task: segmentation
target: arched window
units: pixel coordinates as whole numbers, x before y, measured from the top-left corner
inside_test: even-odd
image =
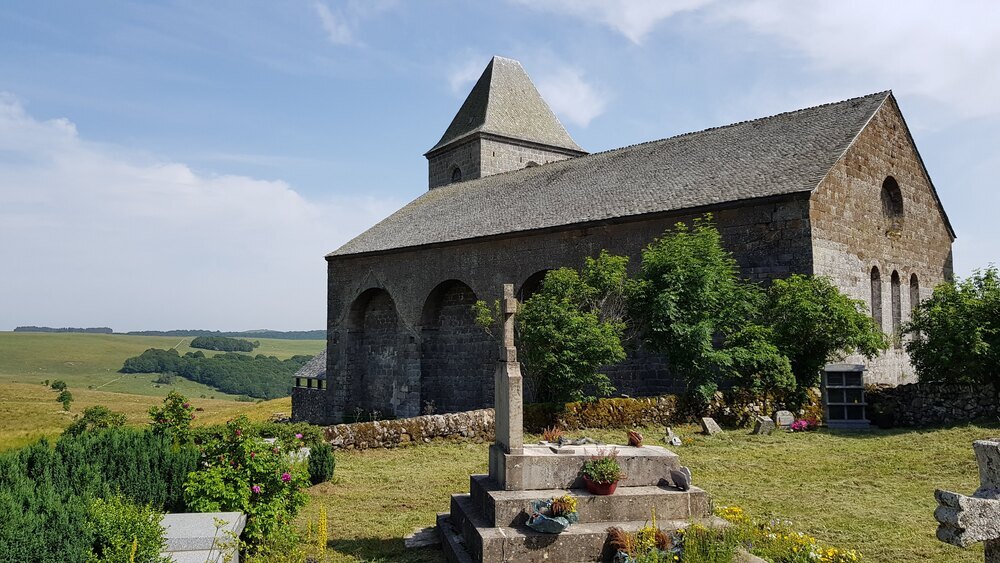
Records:
[[[910,316],[912,320],[913,313],[920,301],[920,294],[918,276],[914,273],[911,275],[909,284],[910,286],[909,290],[910,304]]]
[[[902,317],[901,316],[901,282],[898,272],[894,270],[891,275],[891,286],[892,328],[894,336],[899,336],[901,332]],[[902,344],[897,338],[896,345],[898,347]]]
[[[462,181],[462,172],[459,167],[455,167],[452,171],[451,182],[454,183]]]
[[[529,161],[525,166],[525,168],[527,168],[539,166],[540,165],[536,162],[534,161]]]
[[[904,214],[902,194],[897,182],[892,176],[888,176],[883,182],[881,192],[881,203],[882,211],[885,223],[885,234],[891,236],[898,236],[902,229]]]
[[[879,270],[877,266],[873,266],[871,270],[871,305],[872,317],[879,328],[883,330],[882,315],[881,288],[881,280]]]

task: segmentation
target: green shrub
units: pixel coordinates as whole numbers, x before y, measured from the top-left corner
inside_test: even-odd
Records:
[[[138,505],[116,494],[106,499],[96,499],[91,502],[88,512],[88,528],[93,532],[92,554],[87,563],[131,563],[136,561],[146,563],[169,563],[173,559],[159,555],[165,546],[164,531],[161,525],[162,514],[146,505]]]
[[[328,481],[333,477],[335,469],[335,459],[332,448],[328,444],[322,443],[311,446],[308,461],[308,469],[310,481],[313,485]]]
[[[70,409],[70,405],[73,400],[73,396],[71,392],[67,389],[63,389],[59,394],[56,399],[56,401],[61,403],[65,411],[68,411]]]
[[[61,380],[56,380],[51,383],[51,389],[58,391],[62,391],[66,389],[67,385],[65,381]]]
[[[88,431],[124,426],[126,418],[125,414],[112,411],[106,407],[98,405],[86,408],[81,416],[77,417],[66,429],[63,434],[70,436],[76,436]]]
[[[187,443],[191,441],[191,434],[190,430],[191,422],[195,417],[193,413],[194,409],[184,396],[172,390],[163,401],[162,406],[149,408],[149,414],[151,421],[151,428],[154,433],[168,436],[179,443]]]
[[[306,496],[302,489],[308,485],[308,474],[304,463],[292,463],[288,454],[290,446],[280,444],[270,445],[258,436],[244,415],[227,423],[224,435],[205,444],[202,449],[202,463],[206,468],[190,475],[184,486],[186,504],[193,510],[201,512],[228,511],[240,511],[248,516],[243,538],[252,551],[275,534],[293,534],[291,519],[305,502]]]

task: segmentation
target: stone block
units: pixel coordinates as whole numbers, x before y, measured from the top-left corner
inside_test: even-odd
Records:
[[[756,435],[769,435],[774,431],[776,426],[773,420],[765,416],[756,416],[752,433]]]
[[[619,483],[619,487],[642,486],[655,486],[669,481],[670,470],[680,468],[678,455],[658,446],[631,447],[627,446],[600,446],[596,445],[568,446],[573,453],[557,453],[554,447],[535,445],[525,445],[521,454],[507,454],[495,445],[490,448],[490,476],[506,490],[526,490],[583,488],[584,484],[580,472],[583,463],[593,457],[609,451],[613,448],[618,452],[617,458],[626,476]]]
[[[786,410],[780,410],[774,413],[773,419],[778,428],[786,429],[790,428],[795,419],[794,414]]]
[[[709,417],[701,418],[701,424],[703,433],[707,435],[715,435],[724,432],[714,419]]]
[[[164,532],[165,545],[161,555],[169,557],[180,563],[191,561],[216,563],[224,561],[239,562],[239,554],[236,543],[231,537],[238,538],[246,524],[246,516],[239,512],[219,512],[215,513],[185,513],[165,514],[161,521]],[[217,530],[216,519],[225,523]]]

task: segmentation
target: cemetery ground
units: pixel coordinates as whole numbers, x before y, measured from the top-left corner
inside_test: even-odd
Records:
[[[982,545],[965,550],[941,543],[935,537],[935,488],[969,492],[979,487],[978,472],[971,445],[974,440],[1000,434],[1000,424],[924,429],[904,429],[849,432],[827,430],[799,433],[777,432],[770,436],[750,436],[746,430],[730,430],[719,436],[701,436],[693,424],[674,428],[685,440],[685,445],[673,449],[693,471],[694,484],[709,491],[716,506],[740,506],[757,518],[777,517],[793,521],[795,528],[831,546],[858,549],[869,562],[982,562]],[[326,558],[330,561],[373,561],[440,562],[439,550],[404,550],[402,537],[416,528],[433,525],[435,513],[447,510],[450,494],[468,491],[468,474],[487,472],[487,444],[441,442],[388,450],[338,451],[334,481],[310,488],[310,502],[301,512],[297,523],[303,531],[323,504],[329,516],[330,540]],[[610,443],[625,443],[625,430],[569,431],[570,436],[586,435]],[[642,428],[647,444],[662,444],[663,427]]]

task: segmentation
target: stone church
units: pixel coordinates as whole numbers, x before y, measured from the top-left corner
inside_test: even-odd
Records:
[[[952,245],[955,235],[892,92],[883,92],[593,154],[575,144],[516,60],[494,56],[439,141],[428,152],[428,191],[328,256],[327,352],[299,375],[293,393],[293,417],[317,423],[331,423],[362,416],[402,417],[491,406],[497,345],[474,321],[469,307],[478,299],[494,301],[505,283],[514,283],[523,299],[536,289],[546,271],[563,266],[577,267],[603,249],[630,257],[633,269],[639,266],[641,249],[675,223],[710,213],[746,278],[760,282],[797,273],[828,276],[847,294],[867,302],[876,321],[892,336],[909,317],[913,305],[952,274]],[[661,357],[639,349],[608,371],[621,394],[644,395],[679,391],[678,383]],[[891,350],[868,364],[866,381],[899,384],[914,376],[897,337]]]

